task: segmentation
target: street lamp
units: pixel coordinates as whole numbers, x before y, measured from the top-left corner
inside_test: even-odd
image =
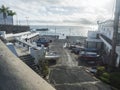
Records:
[[[29,17],[24,17],[26,18],[26,22],[28,26],[29,25],[28,21]]]

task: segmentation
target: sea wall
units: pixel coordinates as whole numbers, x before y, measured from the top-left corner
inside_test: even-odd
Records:
[[[15,25],[1,25],[0,23],[0,31],[6,31],[7,35],[9,33],[18,33],[28,31],[30,30],[30,27],[28,26]]]

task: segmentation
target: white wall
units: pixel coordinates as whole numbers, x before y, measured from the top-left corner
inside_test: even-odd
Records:
[[[8,43],[6,44],[7,46],[14,55],[18,56],[17,52],[13,44],[12,43]]]
[[[6,32],[4,31],[0,31],[0,37],[1,35],[4,39],[6,36]]]
[[[99,33],[103,34],[104,35],[108,38],[112,40],[113,36],[113,21],[111,20],[109,20],[105,22],[99,24],[98,29]]]
[[[39,50],[33,49],[35,48],[31,48],[29,49],[30,51],[31,57],[32,55],[35,59],[34,62],[37,66],[38,65],[40,60],[44,60],[45,58],[45,52],[44,48],[42,48]]]
[[[96,39],[98,32],[99,31],[88,31],[88,38],[92,39]]]

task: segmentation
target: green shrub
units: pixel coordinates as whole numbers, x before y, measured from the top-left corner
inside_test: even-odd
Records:
[[[98,67],[97,68],[97,75],[100,76],[105,72],[105,67],[104,66],[100,66]]]
[[[98,69],[96,70],[103,72],[105,71],[105,67],[104,66],[100,66],[96,68]]]
[[[110,74],[106,72],[104,72],[100,77],[101,80],[106,83],[110,83]]]
[[[105,78],[111,79],[110,78],[110,74],[106,72],[105,72],[101,75]]]
[[[49,74],[49,70],[47,65],[45,65],[44,67],[43,65],[42,71],[43,69],[42,73],[43,71],[43,76],[45,77]]]
[[[110,76],[110,81],[111,85],[112,85],[117,88],[120,89],[120,72],[113,72],[115,73],[111,73]]]

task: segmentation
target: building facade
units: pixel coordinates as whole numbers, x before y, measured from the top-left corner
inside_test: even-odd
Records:
[[[102,51],[103,49],[105,54],[106,52],[105,57],[107,57],[109,58],[106,58],[105,63],[107,63],[107,65],[110,61],[110,56],[112,48],[112,44],[114,29],[114,21],[112,20],[107,20],[107,21],[99,23],[98,24],[98,31],[94,32],[96,31],[91,31],[91,33],[95,33],[93,34],[91,35],[93,38],[93,35],[94,35],[95,38],[93,39],[97,39],[96,40],[95,42],[97,43],[98,40],[101,40],[102,42],[101,46],[100,47]],[[120,25],[119,23],[119,27],[117,35],[117,40],[116,51],[116,55],[117,59],[115,61],[116,67],[120,67]],[[88,34],[88,38],[89,40],[90,34],[90,32],[89,32],[88,32],[89,36]],[[94,46],[95,46],[95,43],[93,43],[91,42]],[[89,45],[88,43],[88,47],[91,47]],[[87,40],[86,40],[87,43],[89,41]]]
[[[88,48],[94,48],[101,49],[102,47],[102,40],[98,38],[98,31],[88,31],[88,37],[87,37],[85,46]]]
[[[114,29],[114,21],[112,20],[107,20],[107,21],[100,23],[98,23],[98,27],[99,37],[103,42],[103,48],[106,52],[108,54],[108,58],[110,54],[112,49],[112,44]],[[115,61],[116,65],[114,66],[119,67],[120,65],[120,23],[118,26],[117,39],[116,43],[117,41],[116,48],[116,57],[117,59]]]
[[[3,24],[1,25],[5,24],[9,25],[13,25],[13,16],[8,16],[8,14],[5,20],[4,21],[3,14],[4,13],[0,13],[0,24]]]

